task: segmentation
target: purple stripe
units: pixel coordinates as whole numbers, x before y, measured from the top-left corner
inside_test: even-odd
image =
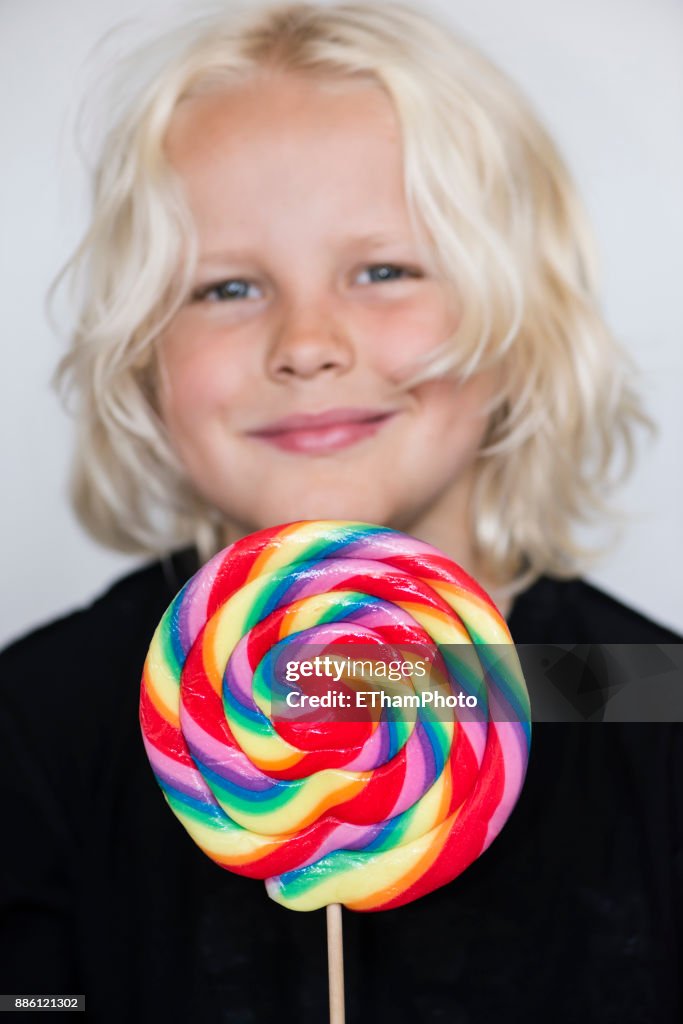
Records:
[[[271,788],[275,785],[274,781],[252,764],[243,752],[227,744],[223,744],[210,735],[195,721],[181,702],[180,713],[180,722],[183,735],[192,755],[225,780],[236,784],[243,788],[258,792]]]
[[[181,764],[169,757],[145,739],[144,743],[148,758],[155,774],[168,785],[180,793],[193,798],[213,807],[219,807],[209,788],[198,770]]]

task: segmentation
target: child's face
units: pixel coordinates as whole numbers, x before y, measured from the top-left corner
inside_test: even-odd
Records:
[[[483,407],[494,386],[491,374],[482,374],[460,387],[454,379],[430,382],[400,393],[396,386],[415,369],[415,360],[442,342],[456,327],[459,313],[444,284],[428,264],[411,229],[403,191],[400,131],[390,102],[377,87],[355,83],[334,90],[289,76],[188,100],[174,115],[167,146],[169,159],[183,180],[198,232],[199,261],[193,293],[161,338],[161,410],[172,442],[197,490],[225,514],[227,526],[243,532],[298,518],[350,518],[382,523],[416,533],[467,559],[460,540],[475,457],[487,426]]]

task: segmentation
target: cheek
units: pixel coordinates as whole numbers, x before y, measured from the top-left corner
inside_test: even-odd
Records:
[[[477,450],[486,431],[490,416],[488,406],[493,393],[494,379],[490,371],[478,375],[463,384],[457,380],[443,379],[427,382],[415,389],[415,395],[425,412],[434,436],[447,439],[460,450]]]
[[[423,301],[398,306],[390,312],[379,315],[373,333],[375,340],[374,350],[378,367],[388,376],[398,382],[412,375],[419,367],[426,356],[452,336],[457,329],[460,315],[446,300],[442,295],[438,294]]]
[[[160,410],[171,434],[179,427],[201,426],[209,417],[217,412],[231,407],[239,390],[239,374],[221,346],[207,338],[204,343],[197,336],[187,339],[175,332],[162,339],[159,354]]]

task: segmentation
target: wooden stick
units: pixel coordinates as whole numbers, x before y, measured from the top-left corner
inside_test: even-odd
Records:
[[[327,928],[329,990],[330,1024],[344,1024],[345,1018],[342,921],[341,904],[331,904],[326,907]]]

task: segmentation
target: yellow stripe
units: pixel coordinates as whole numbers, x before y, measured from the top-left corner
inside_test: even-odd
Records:
[[[410,602],[397,602],[396,605],[407,611],[423,628],[436,643],[471,643],[471,639],[465,628],[456,620],[452,618],[445,613],[427,606]]]
[[[145,669],[147,680],[147,691],[152,701],[162,717],[177,727],[179,723],[179,684],[177,679],[173,674],[164,655],[160,635],[160,627],[158,627],[152,640],[145,663]]]
[[[269,735],[264,736],[240,725],[231,716],[227,716],[228,724],[239,747],[251,763],[262,770],[281,770],[287,768],[301,760],[304,755],[302,751],[282,738],[274,729]]]
[[[214,794],[226,813],[236,822],[245,828],[266,836],[275,836],[301,830],[317,819],[329,809],[354,797],[363,789],[371,777],[371,772],[356,773],[337,769],[328,769],[309,777],[285,804],[270,812],[258,811],[256,803],[254,813],[231,803],[229,796]]]
[[[302,560],[307,547],[323,538],[328,538],[331,532],[341,530],[345,532],[359,525],[363,526],[368,525],[352,521],[338,520],[316,520],[303,522],[285,528],[273,539],[256,560],[249,575],[251,580],[261,573],[292,566],[292,564]]]
[[[432,582],[432,587],[446,603],[478,633],[486,637],[487,643],[510,643],[511,637],[505,622],[495,608],[477,596],[453,584],[440,582]]]
[[[276,845],[271,838],[237,828],[224,827],[220,828],[212,828],[199,822],[192,815],[187,815],[173,807],[173,811],[195,842],[201,847],[208,856],[220,858],[224,862],[238,863],[255,859],[262,856]]]
[[[306,533],[306,529],[300,525],[292,525],[284,528],[275,535],[253,563],[248,576],[249,582],[264,574],[269,573],[281,568],[292,567],[293,557],[292,546],[300,548],[299,536]]]
[[[314,886],[295,897],[287,899],[276,885],[267,885],[268,893],[275,901],[292,910],[303,911],[314,910],[333,903],[341,903],[352,909],[371,909],[401,894],[416,879],[415,871],[419,864],[421,874],[427,871],[440,852],[450,832],[452,816],[445,822],[419,838],[395,848],[372,855],[359,856],[348,869],[323,878]]]
[[[332,606],[336,604],[346,596],[350,595],[351,591],[334,591],[326,593],[312,595],[294,601],[287,609],[280,628],[280,638],[282,638],[317,625],[322,617]]]

